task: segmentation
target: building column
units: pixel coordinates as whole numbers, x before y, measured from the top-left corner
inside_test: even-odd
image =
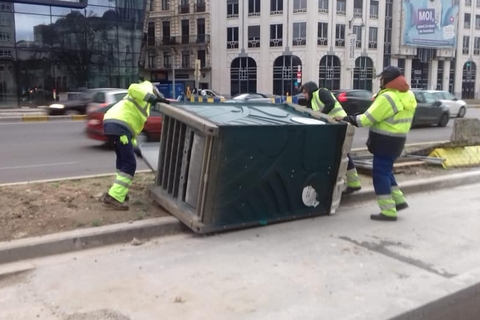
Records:
[[[451,60],[445,60],[444,62],[443,73],[442,86],[442,90],[449,91],[450,77]]]
[[[458,58],[457,57],[456,62],[454,68],[455,79],[454,88],[454,94],[459,98],[461,98],[462,94],[463,74],[463,66],[465,62],[464,59]]]
[[[428,75],[428,88],[431,90],[436,90],[437,83],[438,77],[438,60],[431,60],[429,64]]]
[[[405,62],[404,75],[407,81],[407,83],[410,83],[411,85],[412,77],[411,79],[412,65],[412,59],[407,57],[405,60]]]

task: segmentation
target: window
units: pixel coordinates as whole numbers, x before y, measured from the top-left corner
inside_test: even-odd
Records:
[[[306,12],[307,8],[307,0],[294,0],[293,5],[293,12],[296,13],[302,12]]]
[[[318,22],[317,41],[317,45],[322,46],[327,46],[328,44],[328,23],[320,22]]]
[[[369,43],[368,48],[371,49],[377,49],[378,39],[378,28],[376,27],[370,27],[369,30]]]
[[[335,42],[335,46],[338,47],[345,47],[345,27],[347,27],[343,24],[338,24],[336,25]]]
[[[271,0],[271,5],[270,14],[272,15],[283,14],[283,0]]]
[[[464,16],[464,28],[466,29],[470,29],[471,15],[470,13],[465,13]]]
[[[155,11],[155,0],[150,0],[150,11]]]
[[[182,68],[190,68],[190,51],[188,50],[184,51],[182,51]]]
[[[370,18],[378,18],[379,12],[379,1],[377,0],[370,0]]]
[[[152,53],[152,52],[148,54],[148,59],[147,64],[149,69],[155,68],[155,64],[156,64],[155,62],[156,58],[155,53]]]
[[[1,32],[0,33],[0,42],[9,42],[10,40],[10,35],[9,33]]]
[[[362,46],[362,27],[360,26],[353,26],[353,33],[356,34],[356,48],[361,48]]]
[[[191,22],[187,19],[183,20],[181,20],[181,30],[182,40],[182,44],[188,44],[189,42],[190,31],[189,28],[189,22]]]
[[[248,0],[248,16],[260,16],[260,0]]]
[[[339,15],[346,15],[346,0],[337,0],[336,5],[336,14]]]
[[[170,10],[169,0],[162,0],[162,10],[167,11],[165,10]]]
[[[259,48],[260,46],[260,27],[259,25],[257,26],[249,26],[248,29],[248,47],[251,48]]]
[[[363,0],[354,0],[354,17],[362,17],[363,15]]]
[[[12,55],[12,51],[10,50],[0,50],[0,57],[11,57]]]
[[[469,36],[463,36],[463,54],[469,54]]]
[[[147,36],[147,45],[150,46],[154,46],[155,44],[155,24],[154,22],[150,22],[148,23]]]
[[[471,6],[472,2],[472,0],[465,0],[465,5],[467,6]]]
[[[195,12],[205,12],[206,10],[206,5],[205,0],[197,0],[195,4]]]
[[[188,0],[180,0],[179,11],[180,14],[186,14],[190,13],[190,5]]]
[[[172,57],[170,52],[164,52],[163,58],[163,62],[164,68],[171,68],[172,66]]]
[[[206,37],[205,19],[204,18],[200,18],[198,19],[197,20],[197,43],[205,43]]]
[[[162,24],[162,33],[163,39],[162,43],[168,45],[172,43],[172,40],[170,32],[170,21],[163,21]]]
[[[480,37],[475,37],[474,40],[474,55],[480,55]]]
[[[104,92],[97,92],[92,99],[94,101],[92,102],[99,103],[105,103],[106,99],[106,96]]]
[[[204,50],[198,50],[197,53],[197,59],[200,60],[201,68],[205,68],[206,66],[206,51]]]
[[[0,11],[11,11],[11,5],[9,4],[1,4],[0,7]]]
[[[239,45],[239,28],[237,27],[230,27],[228,28],[227,29],[227,49],[238,49]]]
[[[475,28],[476,30],[480,30],[480,15],[476,15],[475,18]],[[480,0],[477,2],[480,3]]]
[[[295,22],[297,23],[293,23],[293,46],[302,46],[306,45],[306,22]]]
[[[270,47],[282,47],[283,45],[283,24],[273,24],[275,25],[270,25]]]
[[[328,0],[318,0],[318,12],[323,13],[328,13],[329,11],[329,7]]]
[[[239,16],[239,5],[238,0],[227,0],[227,18],[234,18]]]
[[[10,19],[9,17],[5,15],[1,15],[0,18],[0,25],[5,26],[9,26],[10,24]]]

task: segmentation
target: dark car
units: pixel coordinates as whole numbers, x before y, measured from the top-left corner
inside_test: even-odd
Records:
[[[367,90],[355,89],[347,89],[345,90],[336,90],[332,91],[332,92],[343,107],[345,111],[348,115],[355,115],[362,114],[369,108],[373,101],[373,93]]]
[[[450,119],[450,112],[448,107],[440,101],[436,99],[432,93],[428,91],[420,90],[413,90],[415,97],[417,101],[417,106],[412,124],[412,126],[431,126],[433,125],[441,127],[446,127]]]
[[[86,111],[88,103],[91,102],[94,95],[97,91],[95,90],[87,90],[79,92],[68,92],[68,100],[62,101],[57,102],[50,104],[46,110],[49,115],[73,115],[86,114]]]

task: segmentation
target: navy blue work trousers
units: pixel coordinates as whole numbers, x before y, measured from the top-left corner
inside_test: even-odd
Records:
[[[114,147],[116,155],[116,169],[121,172],[129,174],[133,177],[135,173],[136,169],[136,158],[133,145],[132,146],[131,137],[128,137],[128,143],[125,144],[120,141],[120,135],[108,135],[109,141]]]
[[[373,180],[374,188],[376,195],[390,195],[392,191],[392,186],[398,186],[393,173],[393,166],[396,158],[392,157],[374,155],[373,160]]]
[[[347,154],[348,160],[347,170],[350,170],[355,168],[355,166],[352,159],[351,160],[350,154]]]

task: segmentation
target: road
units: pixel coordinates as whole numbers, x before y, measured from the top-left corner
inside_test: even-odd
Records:
[[[187,234],[153,240],[141,246],[121,245],[30,261],[2,267],[12,273],[21,269],[30,271],[9,277],[0,277],[0,318],[21,320],[40,319],[115,319],[119,320],[180,319],[282,320],[287,319],[352,320],[389,319],[433,300],[434,305],[397,319],[478,319],[479,312],[480,252],[478,184],[408,197],[411,209],[401,212],[399,221],[392,223],[372,222],[368,216],[379,209],[373,202],[342,208],[334,216],[303,220],[205,237],[197,237]],[[442,297],[464,289],[455,299],[438,300]]]
[[[83,133],[84,122],[56,122],[54,123],[10,123],[0,124],[0,174],[0,184],[4,183],[28,181],[110,173],[114,172],[115,159],[113,151],[101,147],[101,143],[87,139]],[[408,143],[414,143],[449,140],[453,124],[452,120],[446,128],[425,128],[413,129],[408,138]],[[363,128],[356,131],[353,148],[363,148],[367,139],[368,129]],[[480,109],[469,109],[469,116],[480,117]],[[138,160],[138,170],[144,170],[148,168],[143,161]]]

